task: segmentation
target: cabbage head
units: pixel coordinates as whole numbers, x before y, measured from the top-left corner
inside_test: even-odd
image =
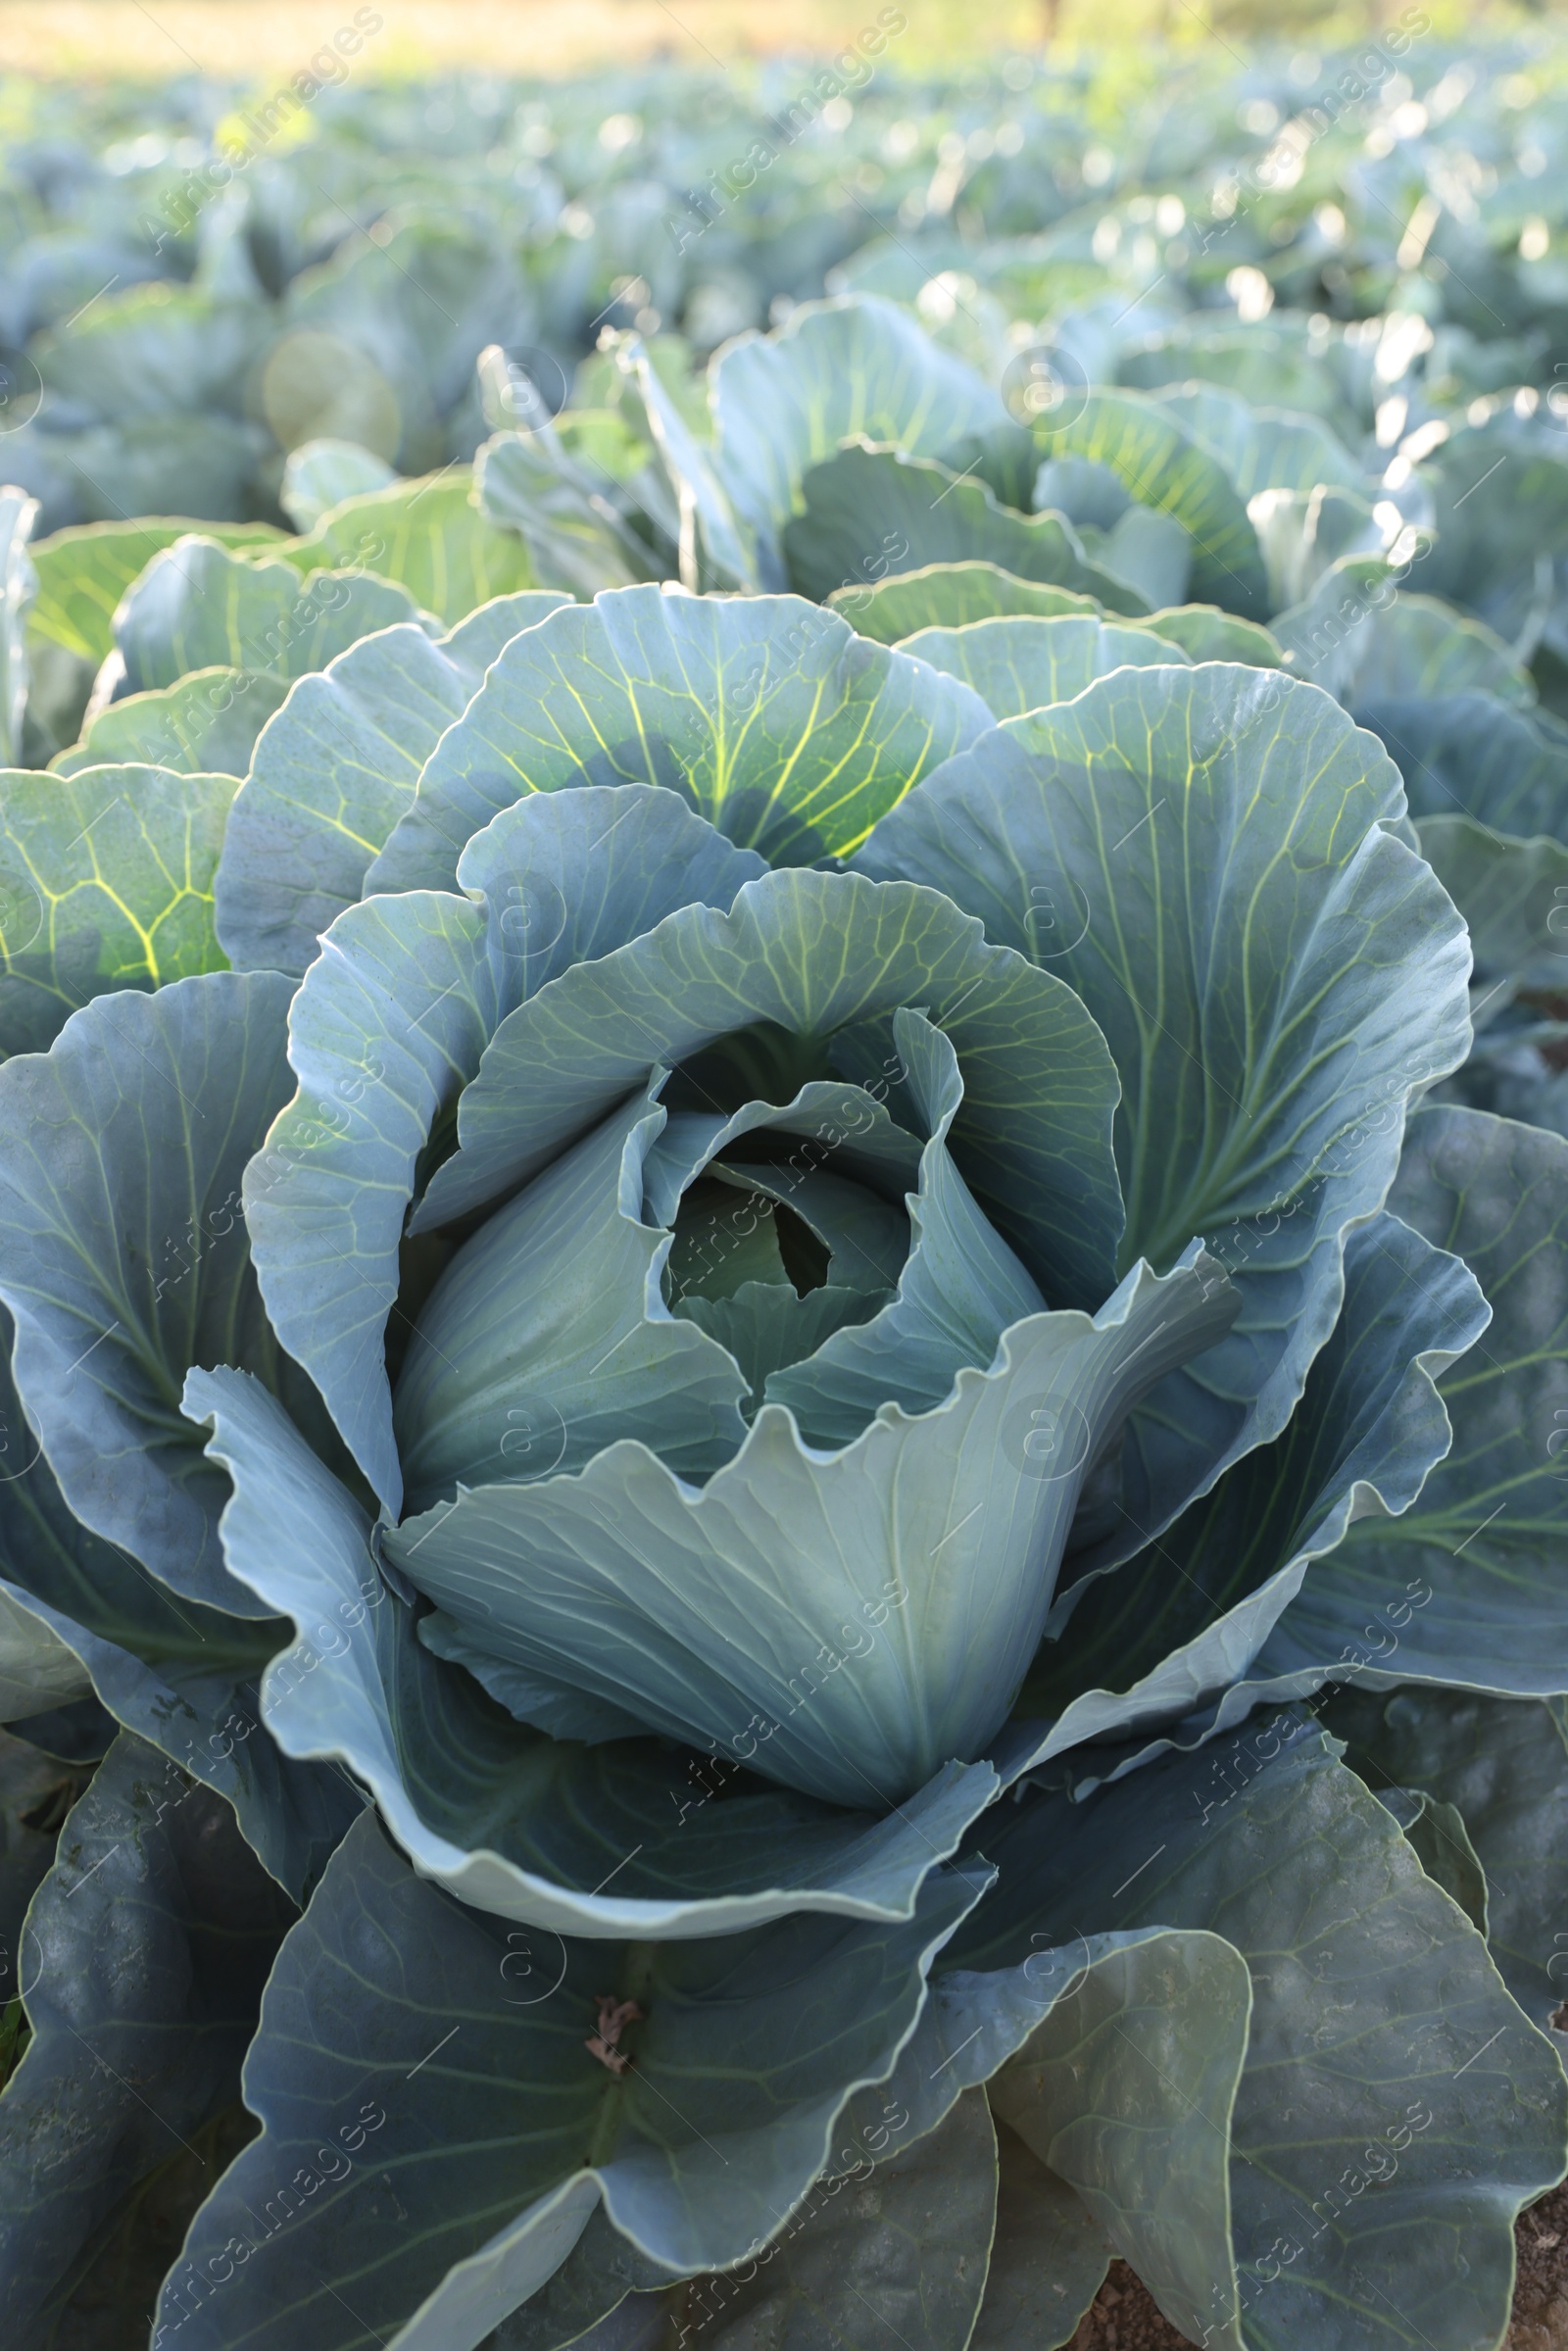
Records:
[[[527,612],[356,857],[287,812],[284,750],[316,706],[306,678],[269,725],[225,834],[215,913],[230,965],[95,997],[0,1073],[0,1292],[15,1322],[14,1379],[65,1537],[6,1588],[22,1642],[227,1802],[294,1923],[266,1978],[244,2094],[264,2128],[211,2184],[158,2306],[163,2351],[458,2347],[844,2336],[856,2295],[933,2350],[1065,2342],[1118,2251],[1195,2341],[1243,2347],[1424,2339],[1460,2351],[1504,2324],[1514,2213],[1561,2172],[1565,2084],[1544,2032],[1557,2000],[1534,1926],[1494,1947],[1452,1760],[1490,1709],[1524,1737],[1561,1670],[1538,1622],[1568,1313],[1562,1139],[1428,1096],[1469,1051],[1469,935],[1412,833],[1397,767],[1319,685],[1073,615],[1009,617],[1006,661],[1087,662],[1069,697],[987,701],[984,663],[881,644],[794,594],[704,597],[645,583]],[[133,1751],[115,1748],[43,1931],[149,1808]]]

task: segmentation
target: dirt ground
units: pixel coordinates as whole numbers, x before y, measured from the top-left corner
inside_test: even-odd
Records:
[[[1516,2228],[1518,2274],[1513,2320],[1502,2351],[1568,2351],[1568,2188],[1565,2184],[1521,2216]],[[1066,2351],[1188,2351],[1188,2340],[1163,2318],[1145,2287],[1126,2264],[1114,2261],[1099,2296],[1077,2329]]]

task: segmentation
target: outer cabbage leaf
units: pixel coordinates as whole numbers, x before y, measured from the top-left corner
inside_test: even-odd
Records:
[[[1504,977],[1519,986],[1557,994],[1568,982],[1568,843],[1545,837],[1521,840],[1460,815],[1424,817],[1416,827],[1422,853],[1463,915],[1471,935],[1478,981]]]
[[[1238,1461],[1207,1494],[1123,1568],[1065,1591],[1019,1704],[1019,1712],[1051,1718],[1052,1730],[1035,1750],[1037,1762],[1074,1745],[1186,1715],[1243,1677],[1311,1567],[1342,1541],[1350,1523],[1396,1517],[1414,1503],[1429,1474],[1448,1451],[1452,1433],[1435,1382],[1485,1331],[1491,1312],[1463,1262],[1435,1249],[1396,1218],[1384,1213],[1350,1234],[1346,1247],[1346,1300],[1332,1336],[1313,1361],[1300,1401],[1280,1437]]]
[[[38,576],[38,593],[29,619],[29,637],[52,644],[95,667],[114,650],[113,619],[124,593],[153,558],[193,533],[230,549],[279,550],[285,537],[274,525],[257,522],[227,524],[155,515],[151,518],[96,522],[65,528],[36,543],[29,551]]]
[[[86,724],[80,741],[49,761],[52,773],[70,776],[86,767],[114,761],[137,761],[185,773],[207,772],[242,778],[249,768],[257,736],[287,696],[288,680],[217,663],[195,671],[172,684],[108,704]]]
[[[983,2302],[970,2342],[970,2351],[1057,2351],[1070,2340],[1102,2282],[1113,2248],[1077,2194],[1037,2157],[1007,2124],[998,2123],[999,2183],[997,2222]]]
[[[1494,1959],[1514,1996],[1539,2026],[1549,2026],[1559,2013],[1564,1987],[1555,1968],[1568,1965],[1560,1920],[1568,1885],[1568,1725],[1561,1702],[1511,1701],[1438,1688],[1413,1687],[1385,1694],[1345,1690],[1335,1693],[1323,1715],[1333,1733],[1348,1741],[1348,1761],[1379,1795],[1392,1787],[1421,1791],[1454,1816],[1484,1872],[1485,1931]]]
[[[62,1828],[55,1864],[31,1903],[21,1938],[21,1984],[33,2035],[0,2102],[0,2274],[6,2339],[20,2351],[39,2351],[56,2338],[62,2308],[107,2222],[135,2186],[238,2096],[240,2064],[260,2012],[263,1984],[295,1909],[243,1844],[228,1808],[139,1740],[122,1733]]]
[[[934,1879],[912,1920],[891,1927],[805,1917],[705,1943],[560,1943],[550,1991],[518,1998],[514,1933],[416,1878],[368,1817],[349,1836],[274,1969],[245,2074],[246,2097],[265,2125],[200,2212],[160,2304],[165,2328],[202,2351],[235,2344],[347,2351],[368,2323],[411,2351],[466,2351],[555,2271],[599,2202],[633,2245],[679,2276],[760,2250],[821,2169],[846,2098],[890,2071],[920,2011],[926,1968],[984,1885],[961,1873]],[[600,2063],[588,2047],[608,1992],[640,2012],[619,2028],[624,2071]],[[232,2240],[246,2247],[241,2290],[225,2295],[222,2262]],[[308,2203],[298,2191],[297,2170],[318,2183]]]
[[[1520,836],[1549,835],[1568,841],[1568,726],[1549,712],[1505,706],[1493,694],[1469,693],[1437,699],[1368,700],[1357,710],[1358,720],[1381,738],[1400,767],[1414,817],[1465,815],[1499,832]]]
[[[71,1013],[107,991],[154,988],[223,966],[213,923],[214,876],[235,780],[222,774],[175,774],[150,765],[96,766],[67,780],[18,769],[0,775],[0,1053],[46,1052]]]
[[[416,606],[441,617],[450,627],[491,600],[540,588],[524,547],[514,532],[498,527],[479,511],[469,468],[461,465],[421,479],[392,481],[380,489],[345,496],[319,516],[304,538],[278,550],[279,557],[303,572],[353,565],[404,586]]]
[[[897,644],[927,627],[956,628],[977,620],[1004,614],[1077,615],[1101,619],[1104,611],[1097,598],[1039,580],[1019,577],[984,560],[929,563],[907,571],[892,571],[868,584],[837,588],[826,600],[827,608],[844,615],[859,634],[880,643]]]
[[[1509,647],[1481,621],[1460,614],[1435,598],[1397,590],[1388,602],[1374,609],[1353,635],[1350,664],[1339,691],[1349,707],[1358,710],[1366,704],[1487,692],[1513,707],[1528,709],[1536,702],[1536,688],[1527,670],[1515,661]]]
[[[1258,621],[1268,617],[1268,589],[1261,552],[1243,498],[1213,455],[1186,431],[1164,405],[1129,392],[1090,391],[1060,426],[1042,421],[1034,427],[1037,444],[1048,461],[1080,456],[1110,467],[1136,502],[1171,515],[1186,529],[1193,543],[1192,592],[1196,601],[1210,602]]]
[[[934,345],[906,311],[878,298],[854,298],[800,305],[774,336],[742,335],[724,347],[711,367],[710,397],[716,431],[713,465],[736,512],[753,536],[756,585],[774,590],[786,585],[778,535],[796,506],[805,473],[847,440],[862,436],[896,445],[916,457],[936,454],[962,435],[1007,421],[1002,400],[975,370]]]
[[[1285,659],[1283,649],[1267,628],[1211,605],[1189,604],[1156,611],[1148,620],[1135,623],[1185,652],[1193,662],[1218,661],[1269,667],[1281,667]]]
[[[745,2273],[700,2278],[669,2299],[671,2320],[727,2351],[764,2339],[788,2344],[791,2351],[867,2351],[891,2330],[912,2351],[964,2351],[972,2338],[987,2281],[999,2213],[999,2136],[982,2091],[970,2090],[933,2134],[827,2185],[790,2215],[788,2228]]]
[[[1202,310],[1173,318],[1169,327],[1117,354],[1116,371],[1120,381],[1141,388],[1178,387],[1174,397],[1202,395],[1210,385],[1246,405],[1284,400],[1292,410],[1354,426],[1360,402],[1346,379],[1348,355],[1343,344],[1306,341],[1298,315],[1275,313],[1267,321],[1205,326]],[[1370,353],[1362,369],[1370,373]]]
[[[0,1070],[0,1293],[17,1320],[14,1361],[18,1390],[72,1511],[94,1533],[125,1549],[181,1594],[246,1617],[261,1613],[253,1595],[224,1573],[217,1524],[225,1489],[178,1408],[179,1388],[189,1363],[239,1358],[311,1414],[309,1386],[282,1354],[263,1313],[239,1206],[243,1168],[288,1090],[284,1025],[290,987],[280,976],[216,973],[173,983],[149,997],[129,989],[99,998],[72,1017],[48,1053],[17,1055]]]
[[[410,804],[422,766],[445,730],[459,717],[506,642],[566,602],[555,592],[530,591],[487,604],[434,643],[417,624],[407,622],[360,640],[318,672],[297,680],[283,712],[259,741],[229,820],[217,879],[218,918],[225,948],[237,968],[276,968],[301,976],[317,954],[319,935],[345,906],[358,901],[368,867]]]
[[[0,1373],[0,1419],[7,1434],[6,1474],[0,1482],[0,1552],[7,1580],[0,1588],[6,1621],[26,1643],[27,1655],[7,1652],[34,1681],[31,1706],[19,1688],[9,1718],[25,1722],[66,1699],[65,1659],[71,1660],[73,1689],[91,1688],[115,1721],[156,1747],[233,1807],[243,1835],[273,1879],[302,1900],[364,1799],[345,1774],[283,1756],[262,1726],[258,1685],[263,1667],[287,1638],[287,1626],[271,1618],[236,1617],[175,1594],[125,1552],[89,1532],[68,1507],[16,1396],[10,1371],[11,1319],[0,1314],[6,1365]],[[48,1642],[49,1688],[37,1688],[40,1638]]]
[[[994,2111],[1054,2174],[1071,2183],[1090,2214],[1186,2333],[1232,2347],[1238,2343],[1230,2314],[1237,2286],[1227,2238],[1230,2204],[1227,2171],[1233,2111],[1248,2050],[1252,1989],[1245,1957],[1218,1934],[1189,1931],[1081,1942],[1084,1964],[1053,2010],[989,2085]],[[972,1993],[982,1999],[989,1988],[983,1978]]]
[[[596,2343],[612,2339],[619,2351],[629,2335],[639,2342],[662,2331],[665,2315],[689,2289],[668,2284],[668,2273],[642,2254],[610,2224],[601,2203],[593,2212],[568,2255],[550,2279],[514,2312],[481,2346],[481,2351],[557,2351],[594,2331]],[[600,2322],[610,2322],[606,2335],[599,2334]]]
[[[366,876],[368,892],[450,887],[462,847],[501,809],[521,796],[575,785],[666,784],[734,841],[780,864],[806,864],[852,848],[905,792],[982,731],[990,712],[969,689],[858,638],[844,621],[791,599],[699,599],[647,586],[556,613],[505,650],[472,704],[425,763],[416,799]]]
[[[1556,1465],[1568,1418],[1568,1143],[1544,1130],[1456,1107],[1431,1106],[1412,1121],[1391,1205],[1434,1244],[1464,1256],[1494,1311],[1490,1328],[1439,1386],[1455,1430],[1452,1450],[1425,1485],[1416,1506],[1396,1522],[1353,1527],[1331,1559],[1320,1562],[1265,1647],[1254,1672],[1259,1683],[1288,1675],[1310,1687],[1347,1661],[1387,1681],[1430,1683],[1522,1698],[1568,1691],[1568,1637],[1549,1596],[1561,1554],[1565,1483]]]
[[[1277,599],[1269,628],[1286,653],[1297,674],[1339,696],[1347,691],[1375,615],[1387,608],[1396,592],[1393,563],[1387,553],[1376,551],[1350,553],[1330,563],[1299,601],[1282,605]],[[1368,536],[1377,537],[1375,526],[1368,525]]]
[[[372,451],[354,441],[323,437],[297,445],[288,452],[278,500],[297,531],[307,534],[327,512],[345,500],[392,487],[399,479],[394,467]]]
[[[1398,508],[1323,483],[1304,493],[1278,489],[1256,495],[1248,508],[1263,553],[1272,609],[1282,616],[1275,624],[1276,633],[1297,616],[1297,608],[1315,608],[1321,619],[1329,616],[1328,593],[1354,581],[1368,587],[1378,582],[1378,594],[1342,617],[1353,626],[1368,611],[1384,608],[1396,593],[1390,550],[1397,536]],[[1336,644],[1347,632],[1335,631]]]
[[[1168,412],[1222,466],[1245,503],[1260,491],[1275,489],[1308,492],[1323,482],[1355,490],[1363,481],[1361,465],[1323,419],[1283,407],[1254,406],[1247,399],[1214,383],[1194,382],[1157,393],[1157,405]],[[1136,386],[1140,376],[1128,373],[1123,380]]]
[[[1552,444],[1555,436],[1540,434],[1505,411],[1477,426],[1459,425],[1419,470],[1433,500],[1434,536],[1414,575],[1421,588],[1476,612],[1529,659],[1544,618],[1541,570],[1558,553],[1568,548],[1568,468]]]
[[[681,575],[684,584],[694,589],[701,586],[745,587],[752,567],[730,500],[714,468],[710,451],[699,438],[638,336],[631,335],[616,348],[616,365],[637,390],[650,435],[676,489],[681,514]],[[700,566],[695,534],[700,534],[703,563]]]
[[[1508,1996],[1476,1930],[1425,1874],[1389,1814],[1308,1728],[1284,1718],[1193,1755],[1168,1756],[1080,1803],[1044,1793],[1016,1807],[984,1840],[1001,1873],[997,1888],[948,1949],[945,1967],[1005,1971],[1091,1929],[1153,1922],[1221,1935],[1246,1958],[1251,1977],[1251,2020],[1227,2140],[1229,2209],[1192,2174],[1191,2232],[1209,2248],[1215,2330],[1234,2326],[1227,2254],[1242,2287],[1238,2338],[1252,2351],[1403,2343],[1414,2328],[1438,2351],[1455,2351],[1501,2336],[1513,2281],[1512,2222],[1519,2208],[1561,2175],[1568,2091],[1553,2054]],[[1127,2076],[1135,2095],[1162,2107],[1166,2090],[1153,2069]],[[1204,2314],[1170,2303],[1167,2311],[1188,2333],[1201,2333]]]
[[[123,598],[115,614],[114,633],[122,667],[115,682],[115,699],[172,684],[191,671],[217,664],[291,678],[320,667],[335,655],[375,630],[419,616],[410,594],[391,583],[361,572],[321,572],[303,582],[289,564],[232,554],[211,538],[192,536],[156,555]]]
[[[1061,513],[1021,514],[1000,503],[986,483],[930,459],[918,459],[902,450],[865,444],[847,447],[810,468],[801,486],[805,510],[786,524],[781,541],[789,585],[817,602],[861,590],[899,572],[976,560],[1014,575],[1093,596],[1111,611],[1144,614],[1164,598],[1117,572],[1108,544],[1093,552]]]
[[[890,812],[853,862],[857,871],[934,882],[1006,944],[1068,980],[1103,1029],[1123,1083],[1115,1145],[1128,1207],[1120,1259],[1168,1264],[1195,1232],[1233,1234],[1215,1245],[1244,1297],[1240,1318],[1210,1359],[1180,1374],[1136,1421],[1123,1458],[1120,1530],[1095,1529],[1090,1557],[1149,1540],[1235,1455],[1282,1429],[1341,1307],[1344,1232],[1380,1203],[1395,1171],[1405,1100],[1460,1060],[1468,1042],[1467,945],[1457,913],[1420,860],[1385,828],[1403,813],[1397,773],[1327,696],[1270,672],[1215,663],[1187,670],[1130,669],[1091,685],[1075,702],[1004,723]]]
[[[977,691],[1000,721],[1046,705],[1072,699],[1097,677],[1122,666],[1168,664],[1181,659],[1180,650],[1147,630],[1110,625],[1092,618],[999,616],[953,629],[928,628],[902,642],[900,650],[963,680]]]
[[[610,491],[613,485],[596,467],[578,463],[547,420],[526,431],[506,430],[493,436],[478,453],[475,469],[481,511],[488,523],[515,534],[534,582],[583,597],[662,577],[668,564],[629,524]]]
[[[75,1703],[92,1691],[91,1676],[76,1654],[51,1628],[6,1589],[0,1585],[0,1722],[15,1723]]]

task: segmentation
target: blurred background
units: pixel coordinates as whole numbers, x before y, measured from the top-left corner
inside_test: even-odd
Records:
[[[1562,15],[1507,0],[1386,0],[1355,10],[1309,0],[0,0],[0,477],[24,497],[42,584],[25,622],[30,683],[22,752],[39,765],[74,740],[119,596],[149,557],[145,529],[93,541],[97,586],[69,600],[52,589],[53,535],[165,515],[248,536],[314,529],[332,502],[409,488],[408,547],[467,514],[474,460],[492,433],[524,426],[540,477],[525,524],[486,508],[486,525],[540,540],[557,569],[571,531],[610,528],[670,563],[680,524],[632,368],[644,352],[688,433],[710,435],[705,367],[729,336],[782,326],[799,303],[858,291],[906,307],[944,349],[1031,399],[1030,351],[1049,346],[1074,379],[1151,391],[1193,384],[1326,423],[1365,468],[1418,467],[1451,426],[1479,432],[1494,408],[1556,448],[1568,419],[1568,51]],[[1560,625],[1519,572],[1511,536],[1492,574],[1471,552],[1464,586],[1509,638],[1528,624],[1568,674],[1568,576]],[[1534,492],[1507,528],[1527,537],[1541,519]],[[301,453],[331,448],[318,483]]]
[[[444,68],[479,67],[506,73],[555,74],[653,60],[688,64],[832,51],[877,12],[836,0],[385,0],[375,43],[376,73],[414,76]],[[330,0],[0,0],[0,68],[58,76],[164,78],[187,70],[227,76],[292,72],[336,24]],[[1327,7],[1318,0],[906,0],[899,62],[905,70],[926,70],[1001,50],[1134,47],[1146,72],[1153,69],[1151,40],[1180,48],[1229,38],[1286,38],[1304,32],[1331,48],[1397,20],[1396,5]],[[1426,12],[1440,35],[1456,37],[1547,22],[1561,11],[1521,7],[1516,0],[1438,0]]]

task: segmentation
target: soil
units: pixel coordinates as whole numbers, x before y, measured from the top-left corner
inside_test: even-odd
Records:
[[[1518,2278],[1507,2351],[1568,2351],[1568,2185],[1563,2185],[1521,2216],[1516,2228]]]
[[[1515,2229],[1518,2271],[1512,2323],[1502,2351],[1568,2351],[1568,2187],[1565,2183],[1521,2216]],[[1124,2262],[1114,2261],[1099,2295],[1067,2346],[1067,2351],[1189,2351],[1189,2340],[1163,2318],[1145,2286]]]

